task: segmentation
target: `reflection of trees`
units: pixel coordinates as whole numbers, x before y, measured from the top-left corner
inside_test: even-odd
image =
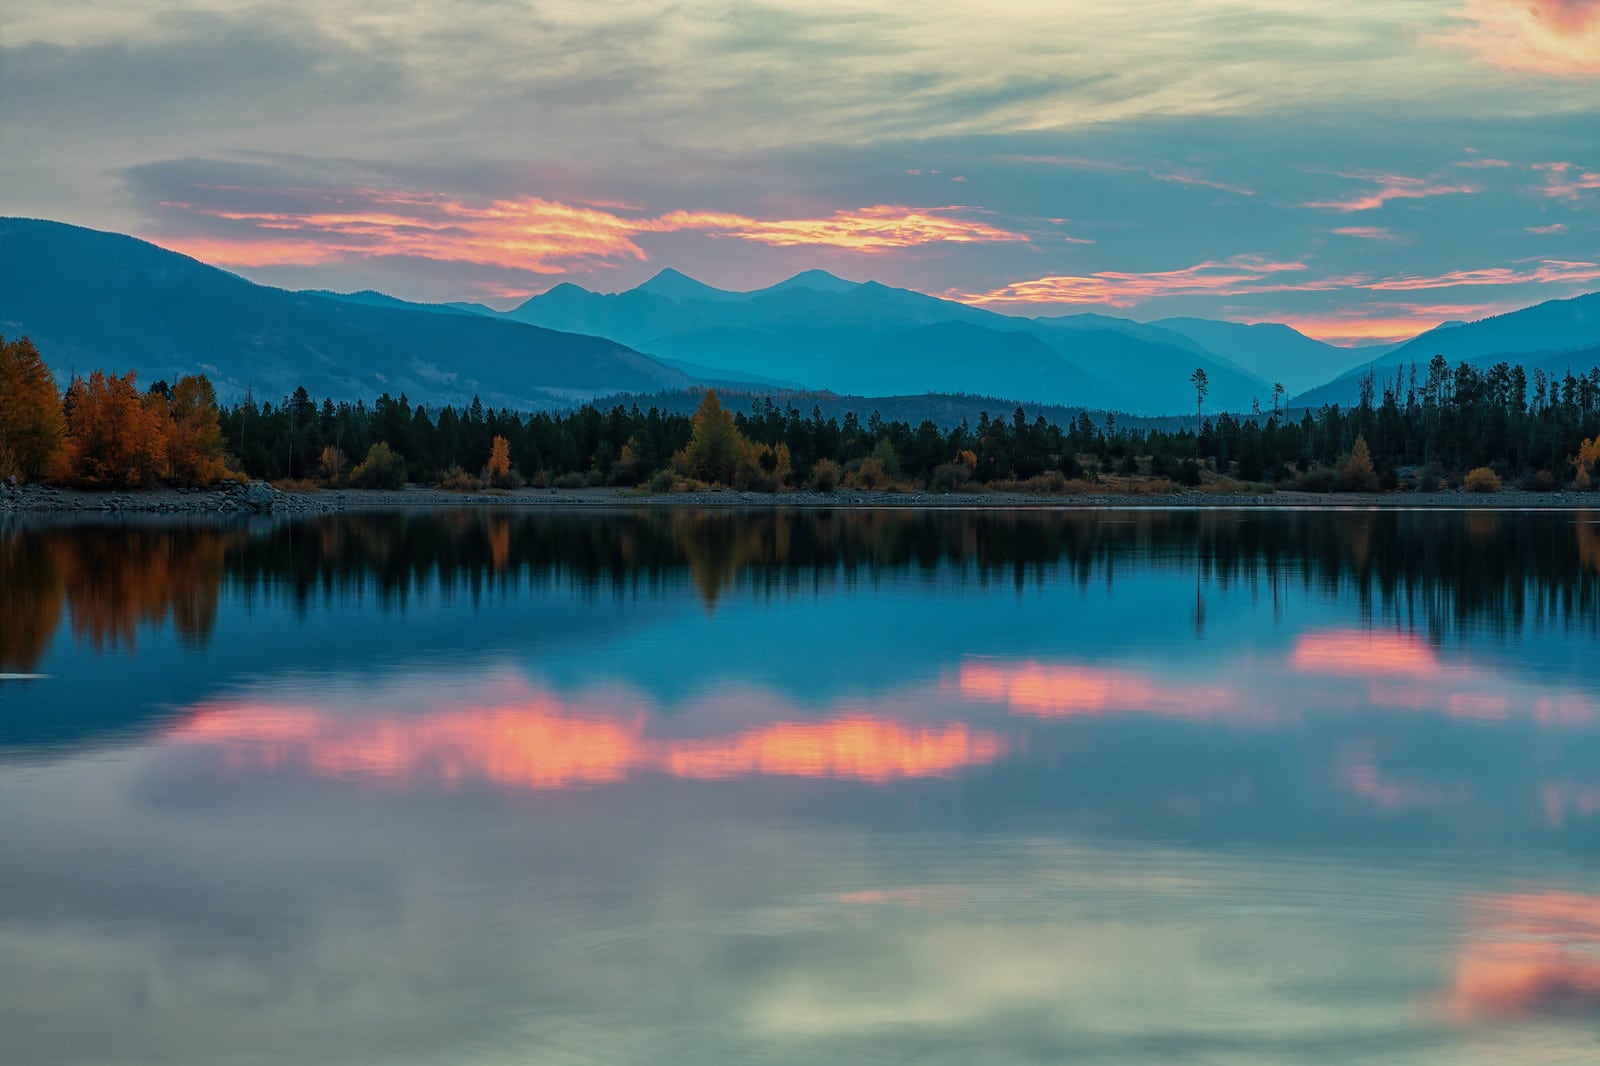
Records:
[[[58,624],[63,604],[62,576],[48,545],[40,538],[12,533],[0,537],[0,672],[30,672],[42,657]]]
[[[128,527],[91,525],[8,532],[0,543],[0,650],[0,668],[29,670],[39,662],[66,610],[73,633],[96,650],[133,644],[139,626],[170,624],[188,643],[203,644],[214,626],[228,548],[243,535],[205,527],[190,528]]]
[[[638,595],[690,580],[709,607],[736,587],[770,598],[899,573],[930,580],[987,583],[1113,582],[1120,573],[1150,566],[1193,575],[1202,586],[1258,585],[1277,599],[1293,584],[1312,596],[1350,598],[1365,617],[1384,616],[1436,636],[1468,626],[1517,628],[1527,619],[1595,627],[1600,607],[1600,534],[1585,511],[1572,516],[1509,513],[1150,511],[1088,512],[792,511],[456,512],[332,515],[266,528],[77,526],[8,533],[0,543],[0,576],[4,579],[0,663],[22,669],[39,660],[65,604],[75,633],[96,647],[129,643],[140,624],[172,623],[182,636],[201,642],[211,629],[224,581],[246,598],[282,594],[301,612],[324,598],[373,595],[380,605],[401,605],[422,589],[471,595],[550,584]]]

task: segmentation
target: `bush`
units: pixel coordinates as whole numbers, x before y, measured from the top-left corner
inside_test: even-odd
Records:
[[[1502,490],[1502,480],[1494,471],[1487,467],[1478,467],[1469,471],[1463,482],[1463,487],[1468,491],[1476,493],[1496,493]]]
[[[350,472],[349,481],[353,487],[372,489],[401,489],[406,485],[406,464],[404,459],[384,442],[372,444],[365,459]]]
[[[668,469],[663,469],[656,472],[649,480],[647,484],[648,491],[652,493],[663,494],[672,492],[675,486],[675,478],[673,472]]]
[[[1326,467],[1316,466],[1305,472],[1295,479],[1294,487],[1297,491],[1313,493],[1332,493],[1337,486],[1338,480],[1334,471]]]
[[[839,464],[830,459],[820,459],[813,467],[810,483],[812,489],[819,492],[830,493],[836,490],[840,482],[842,472]]]
[[[955,492],[964,486],[970,478],[972,472],[965,464],[953,462],[939,465],[932,470],[931,485],[936,491],[944,493]]]
[[[481,487],[481,480],[469,474],[459,465],[454,465],[446,471],[435,487],[445,491],[468,492],[478,491]]]
[[[1177,476],[1171,479],[1185,486],[1197,486],[1201,484],[1201,469],[1197,460],[1192,458],[1184,460],[1180,463],[1176,472]]]
[[[1551,492],[1557,488],[1557,481],[1552,471],[1540,469],[1522,480],[1521,486],[1525,491],[1536,492]]]
[[[846,479],[847,487],[869,490],[888,488],[891,482],[883,461],[877,458],[869,458],[862,461],[859,467]]]
[[[568,472],[555,477],[550,483],[551,487],[566,490],[577,489],[583,487],[585,482],[584,476],[575,472]]]

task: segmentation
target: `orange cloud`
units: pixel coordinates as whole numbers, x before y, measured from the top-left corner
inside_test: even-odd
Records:
[[[1457,959],[1451,984],[1438,1003],[1444,1015],[1462,1022],[1504,1021],[1600,1010],[1600,897],[1574,892],[1550,891],[1479,896],[1469,904],[1465,943]]]
[[[763,220],[728,213],[676,211],[653,217],[630,217],[602,207],[573,205],[532,197],[473,205],[439,194],[414,194],[389,190],[361,189],[342,194],[312,194],[321,200],[299,211],[268,211],[168,202],[161,206],[225,221],[244,228],[237,236],[182,236],[165,242],[181,252],[226,266],[313,265],[353,257],[412,257],[556,274],[579,262],[647,258],[636,239],[643,235],[686,231],[777,246],[829,246],[867,253],[938,243],[1025,243],[1030,238],[962,215],[972,210],[956,206],[925,208],[883,204],[838,212],[826,218]],[[207,192],[241,194],[247,200],[252,190],[207,188]]]
[[[1466,24],[1437,37],[1436,42],[1470,51],[1492,65],[1511,71],[1561,77],[1583,78],[1600,75],[1600,5],[1589,0],[1465,0],[1454,14]]]
[[[1205,719],[1240,716],[1249,701],[1227,686],[1167,685],[1130,670],[1047,664],[1033,661],[1009,664],[976,661],[962,663],[955,686],[963,698],[1003,704],[1015,714],[1046,718],[1092,716],[1122,713],[1146,713],[1172,717]]]
[[[1469,286],[1496,286],[1569,282],[1584,282],[1600,279],[1600,263],[1585,261],[1541,260],[1537,266],[1530,268],[1502,267],[1455,271],[1433,276],[1397,276],[1361,284],[1357,287],[1374,291],[1412,291]]]
[[[1260,292],[1328,290],[1347,286],[1351,279],[1334,279],[1296,284],[1266,281],[1275,275],[1306,270],[1305,263],[1275,261],[1262,255],[1242,255],[1219,261],[1207,261],[1181,270],[1147,273],[1105,271],[1087,275],[1055,275],[1017,282],[983,293],[946,292],[943,296],[973,304],[1013,304],[1048,303],[1093,304],[1125,308],[1153,298],[1189,294],[1232,295]]]
[[[1407,199],[1421,199],[1446,195],[1473,194],[1480,191],[1477,186],[1458,184],[1440,184],[1428,179],[1386,174],[1345,175],[1375,182],[1376,189],[1339,200],[1305,202],[1301,206],[1309,208],[1333,210],[1343,213],[1352,213],[1378,209],[1390,200]]]
[[[489,706],[467,705],[415,715],[334,713],[313,706],[239,702],[203,706],[169,735],[174,742],[219,749],[231,768],[266,770],[298,769],[318,777],[453,786],[469,781],[530,790],[561,789],[620,782],[641,772],[658,772],[681,778],[711,780],[751,775],[833,778],[882,783],[898,779],[941,775],[996,760],[1004,749],[999,737],[956,723],[922,728],[857,713],[818,722],[782,722],[760,725],[729,736],[694,739],[648,737],[642,713],[619,717],[572,705],[550,695],[529,692],[514,700]]]

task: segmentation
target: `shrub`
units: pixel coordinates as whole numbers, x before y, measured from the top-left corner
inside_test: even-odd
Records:
[[[649,492],[661,494],[672,492],[675,486],[675,478],[673,472],[668,469],[663,469],[656,472],[648,481],[647,488]]]
[[[1298,491],[1314,493],[1332,493],[1338,485],[1338,479],[1334,471],[1326,467],[1316,466],[1305,472],[1295,479],[1294,488]]]
[[[1494,471],[1487,467],[1477,467],[1468,472],[1463,482],[1463,487],[1468,491],[1476,493],[1496,493],[1502,490],[1502,480]]]
[[[1525,491],[1536,492],[1551,492],[1557,488],[1556,478],[1551,471],[1540,469],[1522,480],[1521,486]]]
[[[860,465],[846,480],[847,487],[868,490],[887,488],[891,480],[882,460],[875,458],[866,458]]]
[[[583,483],[585,487],[601,487],[605,485],[606,481],[606,475],[598,467],[590,470],[584,478]]]
[[[351,471],[349,479],[351,485],[358,488],[377,489],[401,489],[406,485],[406,464],[404,459],[384,442],[378,442],[371,446],[365,459]]]
[[[473,492],[481,488],[481,480],[469,474],[459,465],[453,465],[446,471],[436,487],[444,491]]]
[[[585,480],[583,475],[575,472],[566,472],[554,478],[550,483],[551,487],[566,490],[577,489],[583,487]]]
[[[932,470],[931,485],[936,491],[946,493],[957,491],[965,485],[971,476],[971,469],[961,463],[953,462],[939,465]]]
[[[842,472],[838,463],[830,459],[820,459],[813,467],[810,482],[811,489],[819,492],[828,493],[835,491],[840,482]]]
[[[1184,486],[1197,486],[1201,484],[1201,469],[1197,460],[1190,458],[1182,461],[1178,466],[1177,475],[1174,479]]]
[[[1338,490],[1346,492],[1377,492],[1381,485],[1370,455],[1370,450],[1363,436],[1357,435],[1351,454],[1340,459],[1336,469]]]

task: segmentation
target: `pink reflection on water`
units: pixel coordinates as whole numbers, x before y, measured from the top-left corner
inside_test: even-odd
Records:
[[[1101,668],[1043,663],[1031,660],[1015,663],[983,661],[962,662],[954,687],[963,698],[1003,704],[1014,714],[1050,718],[1136,713],[1183,718],[1206,719],[1246,716],[1243,709],[1249,705],[1233,687],[1218,685],[1174,686],[1128,668]]]
[[[1451,984],[1438,1003],[1446,1017],[1465,1022],[1505,1020],[1600,1011],[1600,897],[1570,891],[1546,890],[1481,896],[1469,901],[1465,941],[1455,963]]]
[[[487,706],[464,701],[415,713],[324,708],[309,704],[242,701],[205,704],[168,735],[172,742],[217,750],[230,769],[270,771],[298,770],[318,777],[452,786],[473,781],[535,791],[615,783],[646,771],[687,779],[714,780],[751,775],[847,779],[881,784],[900,779],[944,775],[997,760],[1005,748],[1000,737],[957,722],[919,726],[865,713],[838,713],[820,721],[770,721],[724,735],[695,738],[655,737],[646,732],[647,715],[638,707],[620,712],[614,707],[530,689]]]

